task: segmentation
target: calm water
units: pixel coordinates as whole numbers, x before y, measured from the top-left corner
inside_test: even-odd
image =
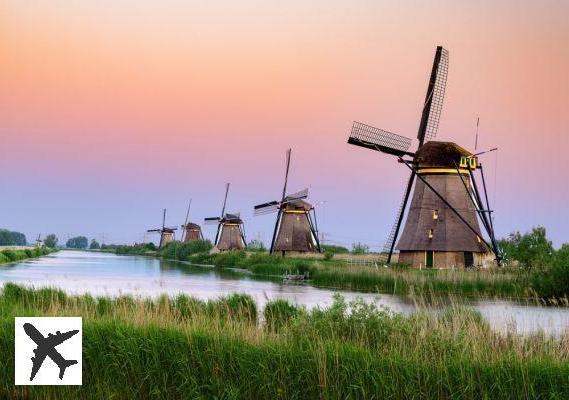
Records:
[[[331,303],[334,293],[341,293],[348,301],[359,297],[396,312],[411,313],[417,308],[407,298],[385,294],[371,294],[321,289],[307,285],[285,284],[278,278],[274,280],[261,279],[239,272],[192,266],[184,263],[158,260],[151,258],[76,251],[62,251],[46,257],[0,267],[0,284],[11,282],[36,287],[58,287],[69,293],[113,296],[127,294],[143,297],[154,297],[164,294],[173,295],[184,293],[200,299],[210,299],[233,293],[245,293],[251,295],[261,307],[269,300],[280,298],[308,307],[325,307]],[[494,329],[501,332],[514,331],[521,333],[529,333],[541,330],[548,334],[561,335],[569,326],[569,309],[531,306],[505,301],[480,300],[469,303],[480,312]],[[441,310],[433,307],[434,313]]]

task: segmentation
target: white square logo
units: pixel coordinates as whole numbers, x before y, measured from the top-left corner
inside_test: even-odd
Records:
[[[15,317],[15,385],[82,385],[82,317]]]

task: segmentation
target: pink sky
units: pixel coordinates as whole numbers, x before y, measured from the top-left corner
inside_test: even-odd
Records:
[[[29,233],[87,234],[93,237],[105,232],[111,241],[140,241],[144,230],[159,223],[161,208],[168,207],[171,223],[182,223],[188,198],[193,198],[195,220],[218,213],[225,181],[233,182],[229,208],[244,213],[248,237],[270,239],[272,217],[252,217],[252,205],[278,197],[282,182],[284,149],[294,148],[290,190],[311,186],[312,200],[326,204],[319,206],[320,226],[332,242],[347,244],[361,240],[378,249],[392,222],[403,188],[406,171],[388,156],[346,145],[352,119],[415,138],[435,46],[441,44],[450,51],[450,72],[439,137],[473,147],[476,118],[480,117],[480,148],[499,147],[500,151],[484,159],[496,210],[497,235],[544,224],[557,245],[568,240],[567,209],[569,191],[566,179],[569,117],[569,2],[547,1],[412,2],[346,1],[281,2],[123,1],[72,2],[60,0],[26,2],[6,0],[0,6],[0,141],[1,195],[0,225]]]

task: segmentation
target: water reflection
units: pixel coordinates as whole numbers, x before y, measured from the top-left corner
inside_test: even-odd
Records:
[[[326,307],[332,303],[334,294],[338,291],[317,288],[308,285],[284,284],[279,277],[267,278],[252,275],[246,272],[235,270],[222,270],[151,258],[76,251],[63,251],[45,257],[0,267],[0,283],[11,282],[36,287],[58,287],[72,294],[89,293],[96,296],[112,296],[127,294],[142,297],[156,297],[162,294],[174,295],[182,293],[201,299],[210,299],[233,293],[246,293],[252,296],[262,308],[267,301],[280,298],[308,307]],[[488,320],[493,329],[503,332],[515,330],[520,333],[529,333],[541,330],[550,334],[561,334],[569,325],[569,308],[548,308],[503,301],[480,300],[469,303]],[[416,311],[417,305],[409,298],[384,294],[376,294],[339,291],[348,301],[361,297],[366,301],[406,314]],[[438,302],[427,306],[432,312],[439,312],[446,307],[444,303]]]

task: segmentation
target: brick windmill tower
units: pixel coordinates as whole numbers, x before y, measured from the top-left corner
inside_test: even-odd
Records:
[[[480,265],[492,252],[499,266],[501,259],[494,235],[492,212],[489,205],[483,169],[478,157],[481,153],[475,154],[452,142],[435,141],[445,93],[448,70],[448,51],[439,46],[436,51],[417,136],[418,146],[415,152],[408,151],[413,140],[358,122],[354,122],[348,143],[396,156],[399,162],[411,171],[397,217],[384,247],[384,252],[388,254],[386,262],[390,263],[394,249],[399,250],[399,261],[416,267],[443,268]],[[407,215],[400,240],[395,246],[406,211]],[[481,177],[484,191],[480,192],[475,172]],[[414,186],[410,208],[407,212],[407,202]],[[481,233],[479,220],[486,232],[487,240]]]
[[[246,249],[246,242],[242,219],[240,217],[239,213],[225,213],[229,188],[230,184],[226,183],[226,188],[222,211],[219,217],[213,217],[205,218],[204,223],[209,225],[214,224],[218,226],[214,244],[217,249],[221,251],[236,250]]]
[[[303,190],[289,195],[286,194],[291,155],[291,148],[286,151],[286,158],[285,177],[281,200],[264,203],[254,207],[254,215],[262,215],[276,212],[277,216],[270,249],[270,253],[276,252],[282,252],[283,256],[288,252],[320,252],[320,245],[318,239],[315,214],[313,205],[305,200],[308,196],[308,189]]]

